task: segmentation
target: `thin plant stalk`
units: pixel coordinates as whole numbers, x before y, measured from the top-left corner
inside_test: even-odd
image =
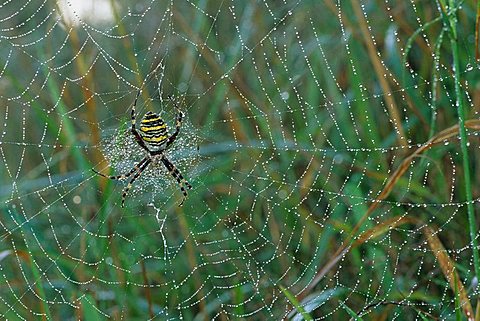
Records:
[[[469,163],[468,150],[468,139],[465,124],[466,117],[465,112],[460,84],[460,69],[458,43],[457,32],[457,20],[456,11],[447,16],[450,24],[450,40],[453,58],[454,79],[455,85],[456,104],[458,115],[460,142],[464,172],[465,187],[467,206],[467,210],[469,230],[473,255],[473,261],[475,274],[476,278],[480,277],[480,269],[478,249],[477,247],[475,214],[473,204],[472,188]],[[450,9],[455,6],[455,0],[449,0]]]

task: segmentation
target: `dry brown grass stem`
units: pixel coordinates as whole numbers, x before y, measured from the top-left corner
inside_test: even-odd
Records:
[[[421,226],[422,232],[427,243],[435,257],[454,295],[458,295],[461,307],[463,312],[469,321],[473,321],[473,309],[466,290],[456,270],[454,261],[448,254],[437,234],[438,234],[437,229],[429,226],[420,220],[414,217],[408,217],[402,215],[387,220],[371,228],[360,235],[352,244],[351,248],[357,247],[369,240],[379,236],[395,228],[404,224],[413,224]]]
[[[141,264],[142,275],[144,283],[145,289],[145,296],[148,303],[148,305],[149,315],[152,320],[155,316],[153,310],[153,305],[151,296],[150,285],[148,279],[146,268],[144,260],[141,260],[140,264]]]
[[[352,3],[353,8],[359,22],[361,31],[363,35],[363,39],[367,48],[368,53],[381,87],[384,94],[383,96],[392,121],[394,125],[395,129],[398,134],[398,140],[401,146],[408,146],[406,136],[403,127],[400,113],[393,97],[391,88],[386,78],[388,71],[386,67],[382,62],[374,45],[372,36],[369,30],[367,22],[360,6],[358,0],[354,0]]]
[[[353,242],[354,237],[367,219],[377,208],[381,203],[381,201],[388,197],[392,191],[395,185],[411,165],[412,161],[417,157],[434,146],[449,140],[458,135],[459,131],[459,126],[455,125],[444,130],[437,134],[407,157],[403,161],[390,177],[387,181],[381,192],[371,204],[366,212],[352,230],[342,244],[333,255],[331,259],[318,271],[315,277],[303,293],[301,294],[300,299],[308,295],[311,291],[318,283],[336,264],[356,243]],[[465,123],[465,127],[473,131],[480,131],[480,120],[470,120]]]

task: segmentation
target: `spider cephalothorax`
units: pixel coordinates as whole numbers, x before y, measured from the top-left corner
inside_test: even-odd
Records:
[[[167,125],[160,116],[149,111],[145,114],[140,123],[140,127],[139,132],[136,128],[136,118],[135,109],[137,101],[141,92],[140,89],[137,93],[132,109],[131,116],[131,132],[134,137],[137,144],[145,150],[146,154],[143,159],[132,168],[128,173],[115,176],[108,176],[94,170],[94,172],[106,178],[118,180],[125,179],[134,174],[133,178],[129,182],[122,195],[122,208],[124,205],[126,196],[135,181],[148,166],[155,160],[160,160],[169,172],[177,181],[184,196],[180,206],[182,205],[187,196],[185,185],[189,189],[193,188],[184,178],[177,168],[167,158],[164,153],[175,141],[179,133],[182,124],[183,114],[174,101],[174,105],[177,112],[175,132],[169,137]]]

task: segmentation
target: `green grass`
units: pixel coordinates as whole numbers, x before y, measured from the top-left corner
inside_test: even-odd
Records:
[[[460,143],[462,155],[462,159],[465,185],[465,193],[467,205],[467,209],[469,228],[473,258],[475,276],[480,275],[480,260],[478,250],[478,243],[476,238],[477,230],[477,224],[475,218],[475,214],[473,202],[472,187],[470,171],[470,162],[468,152],[468,139],[465,125],[466,115],[463,96],[463,92],[461,88],[460,71],[461,66],[459,60],[459,52],[457,26],[458,21],[456,15],[453,14],[448,16],[448,22],[450,25],[449,34],[453,59],[453,64],[456,102],[455,107],[457,108],[460,138]],[[456,5],[456,1],[450,0],[447,7],[452,8]],[[442,4],[445,8],[445,3]]]
[[[475,209],[480,191],[478,169],[478,74],[465,66],[474,64],[475,7],[471,1],[407,2],[357,2],[317,1],[281,2],[268,0],[257,2],[174,1],[152,1],[150,9],[133,0],[114,7],[113,21],[72,28],[54,19],[59,7],[30,5],[20,11],[19,3],[6,3],[0,22],[0,227],[1,231],[0,262],[0,316],[13,320],[146,320],[207,320],[324,319],[331,320],[423,319],[462,320],[478,306],[473,292],[468,290],[474,276],[480,276]],[[113,174],[138,162],[145,154],[128,138],[131,106],[140,85],[143,90],[137,106],[137,124],[147,110],[160,112],[172,129],[175,116],[166,97],[173,94],[187,116],[178,140],[168,155],[193,186],[183,207],[178,207],[182,195],[175,181],[158,165],[140,177],[121,209],[122,183],[104,180],[93,173],[92,168]],[[110,141],[117,154],[104,149]]]

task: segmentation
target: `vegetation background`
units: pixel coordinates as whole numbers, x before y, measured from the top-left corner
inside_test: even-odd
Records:
[[[476,52],[479,13],[474,0],[400,1],[308,1],[95,1],[31,1],[4,1],[0,6],[0,318],[11,320],[278,320],[282,319],[375,320],[480,320],[477,283],[480,271],[478,247],[479,180],[480,80]],[[187,115],[179,139],[168,155],[194,187],[182,208],[179,188],[158,163],[146,170],[128,196],[125,208],[120,207],[123,184],[97,177],[91,168],[110,174],[125,172],[145,155],[128,133],[131,108],[139,88],[138,119],[148,110],[159,112],[172,127],[174,119],[173,99]]]

